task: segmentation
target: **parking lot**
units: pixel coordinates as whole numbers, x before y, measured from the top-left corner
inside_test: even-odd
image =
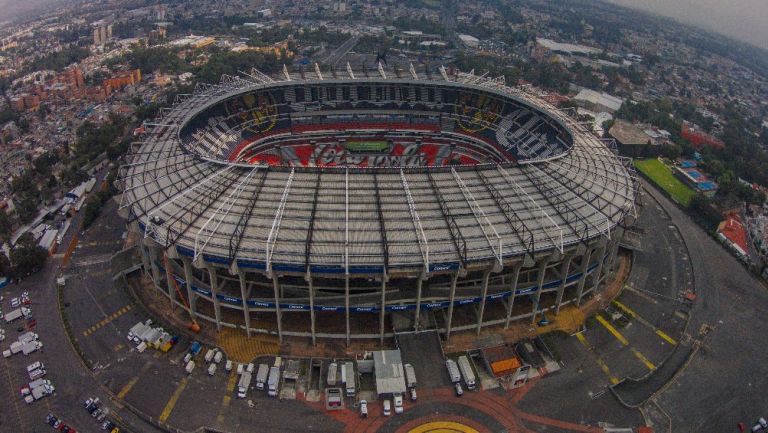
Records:
[[[642,206],[639,225],[647,234],[623,293],[610,308],[589,321],[584,331],[574,336],[546,337],[564,369],[541,380],[545,363],[526,358],[525,350],[517,352],[534,367],[528,386],[504,392],[486,370],[479,351],[467,353],[481,389],[457,397],[445,367],[440,339],[433,333],[399,334],[397,340],[404,362],[413,364],[419,377],[418,401],[404,400],[405,414],[387,417],[382,414],[382,401],[376,398],[374,375],[356,371],[356,397],[345,397],[343,410],[326,411],[325,400],[329,365],[356,361],[351,357],[330,358],[309,356],[296,358],[299,374],[297,381],[281,379],[278,398],[269,398],[264,391],[251,390],[246,398],[237,398],[238,374],[220,368],[210,377],[201,353],[195,359],[199,366],[190,374],[185,373],[183,359],[192,342],[183,338],[167,353],[149,349],[140,354],[126,336],[131,326],[148,318],[121,281],[113,282],[108,257],[120,248],[122,232],[112,225],[108,214],[82,238],[66,272],[65,308],[77,343],[93,367],[94,375],[126,406],[155,421],[189,431],[204,425],[230,432],[251,431],[256,424],[270,431],[403,431],[437,416],[468,427],[473,425],[512,430],[534,426],[540,431],[579,431],[580,426],[606,422],[621,426],[642,425],[639,412],[621,408],[605,389],[627,377],[641,377],[655,371],[681,339],[686,316],[680,312],[679,292],[692,285],[690,272],[686,270],[687,258],[678,234],[656,205]],[[237,351],[232,356],[240,361],[253,351],[228,342]],[[359,399],[369,401],[369,417],[362,418],[359,412]],[[273,365],[274,356],[258,356],[251,361]],[[465,353],[447,354],[454,360]],[[551,398],[566,393],[568,398]]]

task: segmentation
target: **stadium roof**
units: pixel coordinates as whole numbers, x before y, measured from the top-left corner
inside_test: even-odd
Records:
[[[388,272],[437,272],[496,262],[500,264],[542,251],[557,250],[598,237],[610,237],[611,230],[633,211],[637,183],[629,160],[618,157],[585,128],[527,89],[507,87],[499,80],[463,73],[449,75],[445,69],[429,76],[412,68],[407,79],[379,67],[379,74],[367,78],[347,67],[347,73],[287,72],[275,79],[253,70],[247,78],[224,77],[220,85],[200,86],[194,94],[185,97],[153,123],[148,124],[144,142],[134,145],[120,173],[119,183],[123,191],[120,208],[123,216],[137,222],[149,237],[198,263],[207,262],[259,271],[365,274]],[[566,152],[547,159],[468,166],[370,169],[352,168],[267,167],[227,161],[192,153],[181,144],[178,130],[203,109],[235,95],[276,86],[347,82],[376,84],[383,82],[453,86],[515,99],[545,112],[573,133],[573,146]]]

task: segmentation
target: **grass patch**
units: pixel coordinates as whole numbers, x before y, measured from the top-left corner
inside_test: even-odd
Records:
[[[635,167],[651,180],[659,187],[668,193],[670,197],[684,207],[688,207],[697,193],[691,189],[674,176],[671,169],[656,159],[648,159],[644,160],[634,160]]]

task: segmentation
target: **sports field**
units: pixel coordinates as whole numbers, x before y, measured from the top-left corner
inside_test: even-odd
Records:
[[[672,170],[657,159],[648,159],[644,160],[634,160],[635,167],[653,181],[659,187],[666,191],[676,201],[684,207],[688,207],[696,193],[673,175]]]

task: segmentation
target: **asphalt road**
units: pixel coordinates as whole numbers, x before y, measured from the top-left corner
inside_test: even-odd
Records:
[[[659,204],[647,198],[638,224],[646,231],[642,253],[638,253],[629,286],[619,300],[645,321],[631,320],[629,326],[614,330],[629,341],[623,345],[605,325],[590,325],[582,341],[572,336],[555,339],[554,349],[565,362],[565,369],[538,382],[519,398],[491,393],[472,393],[460,404],[443,388],[425,392],[423,405],[408,405],[408,417],[389,420],[380,425],[382,431],[393,431],[422,416],[438,411],[446,417],[457,416],[493,427],[497,421],[472,411],[473,404],[480,408],[485,400],[510,410],[498,412],[511,425],[542,415],[590,425],[603,420],[617,426],[635,426],[644,423],[639,411],[622,408],[605,389],[613,375],[623,377],[646,374],[649,368],[632,351],[639,351],[654,365],[666,357],[671,350],[653,330],[662,329],[674,340],[682,339],[683,320],[676,313],[680,303],[674,300],[679,291],[695,288],[698,298],[693,307],[687,335],[703,343],[685,369],[654,400],[654,407],[646,407],[647,418],[659,428],[671,422],[672,432],[735,431],[737,421],[751,423],[767,409],[766,369],[758,352],[768,340],[768,326],[763,319],[768,311],[768,291],[741,264],[656,190],[648,189]],[[128,328],[143,317],[120,287],[112,283],[107,257],[119,249],[123,226],[111,203],[97,222],[84,236],[65,273],[71,277],[64,296],[78,343],[96,367],[88,372],[68,343],[59,317],[54,282],[58,274],[59,258],[51,259],[42,272],[2,291],[7,299],[29,289],[44,351],[28,356],[18,355],[2,361],[5,374],[0,374],[0,396],[9,403],[0,407],[0,431],[48,431],[42,420],[51,411],[81,432],[101,431],[80,404],[86,398],[96,394],[134,433],[159,431],[108,398],[105,387],[152,417],[163,417],[168,423],[190,430],[207,423],[232,431],[251,431],[254,424],[276,431],[341,431],[341,423],[356,419],[353,412],[337,420],[307,402],[272,399],[253,393],[254,411],[246,400],[231,399],[231,379],[223,371],[212,378],[198,370],[190,378],[183,374],[179,361],[185,347],[178,347],[168,354],[153,352],[138,354],[124,338]],[[36,360],[43,361],[57,390],[55,395],[28,406],[18,397],[18,389],[25,381],[24,366]],[[16,324],[5,327],[9,343],[17,333]],[[551,420],[538,431],[558,431],[558,424]],[[596,359],[604,360],[611,374],[601,369]],[[703,324],[712,328],[706,336],[699,335]],[[63,250],[73,235],[74,229],[61,244]],[[77,226],[80,216],[76,216],[72,226]]]
[[[0,432],[41,432],[51,430],[44,422],[45,415],[51,412],[81,432],[101,432],[99,427],[82,406],[82,401],[91,396],[97,396],[110,408],[117,411],[121,420],[130,427],[130,431],[151,433],[159,431],[129,412],[121,410],[109,401],[108,395],[103,390],[98,378],[86,369],[72,348],[66,335],[59,315],[55,279],[59,275],[60,254],[49,259],[41,271],[17,284],[11,284],[1,292],[7,300],[25,290],[30,292],[33,314],[36,319],[36,331],[44,345],[42,351],[25,357],[19,354],[3,360],[3,366],[7,373],[3,374],[5,380],[0,380],[0,392],[6,402],[0,408]],[[55,394],[27,406],[21,399],[17,390],[27,381],[25,366],[39,360],[46,364],[47,376],[56,388]],[[79,227],[83,214],[73,216],[72,227],[61,243],[60,252],[64,251]],[[12,325],[3,325],[8,338],[4,344],[8,344],[18,334],[15,328],[21,324],[15,321]],[[97,175],[97,186],[107,173],[103,171]],[[116,232],[116,238],[120,237],[121,230]]]
[[[765,286],[751,274],[729,253],[685,214],[654,188],[646,185],[646,190],[655,197],[671,217],[672,221],[679,229],[690,255],[698,298],[693,308],[690,329],[691,335],[696,338],[703,324],[712,328],[688,366],[656,400],[666,414],[674,432],[736,432],[737,422],[753,423],[758,417],[768,415],[768,395],[765,391],[768,380],[768,371],[761,351],[768,343],[768,322],[764,319],[768,313],[768,292]]]

